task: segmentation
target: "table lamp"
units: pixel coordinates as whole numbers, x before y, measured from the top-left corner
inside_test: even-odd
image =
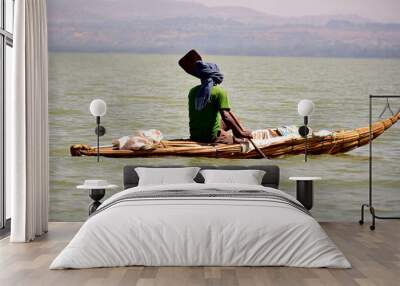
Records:
[[[302,99],[298,104],[298,114],[304,117],[304,125],[299,128],[299,134],[303,137],[305,138],[305,162],[307,162],[307,137],[309,133],[308,122],[309,124],[309,116],[313,113],[314,109],[314,103],[310,100],[306,99]]]
[[[107,106],[105,101],[100,99],[96,99],[91,102],[90,107],[90,111],[93,116],[96,117],[96,121],[97,127],[96,125],[95,133],[97,136],[97,162],[99,162],[99,146],[100,136],[103,136],[106,132],[106,131],[105,127],[101,126],[100,123],[100,118],[106,114]]]

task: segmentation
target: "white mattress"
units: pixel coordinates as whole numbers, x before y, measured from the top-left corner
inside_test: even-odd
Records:
[[[351,268],[350,264],[339,249],[334,244],[314,218],[291,205],[259,199],[233,198],[158,198],[123,201],[111,204],[120,197],[128,195],[132,192],[176,190],[204,190],[211,187],[220,190],[260,190],[284,196],[294,201],[293,197],[275,189],[260,186],[217,184],[183,184],[132,188],[116,194],[104,202],[100,207],[104,209],[87,220],[72,240],[51,264],[49,269],[105,267],[136,265],[157,266],[278,266]]]

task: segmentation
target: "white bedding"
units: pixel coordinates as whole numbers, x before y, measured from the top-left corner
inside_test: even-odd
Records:
[[[222,266],[280,266],[350,268],[350,264],[316,221],[309,215],[290,205],[256,198],[214,198],[210,197],[160,198],[121,201],[112,205],[112,201],[135,192],[179,190],[190,190],[205,191],[211,188],[219,190],[260,190],[283,196],[295,201],[293,197],[275,189],[251,185],[211,184],[181,184],[179,185],[147,186],[132,188],[116,194],[105,201],[99,208],[103,210],[88,219],[68,245],[51,264],[50,269],[104,267],[135,265],[156,266],[203,266],[207,265]]]

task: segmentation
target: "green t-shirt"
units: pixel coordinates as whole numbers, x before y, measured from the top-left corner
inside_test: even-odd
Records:
[[[188,97],[189,115],[189,123],[191,139],[197,141],[204,142],[208,142],[212,140],[216,137],[218,132],[220,128],[220,123],[221,119],[219,111],[222,109],[230,109],[230,107],[227,93],[222,87],[218,86],[212,87],[210,99],[209,103],[201,110],[199,111],[195,109],[195,99],[199,90],[200,84],[190,90]]]

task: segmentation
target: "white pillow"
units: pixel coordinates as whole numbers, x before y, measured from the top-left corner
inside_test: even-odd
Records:
[[[196,167],[169,168],[154,168],[138,167],[134,169],[137,173],[139,178],[138,186],[156,185],[175,184],[195,183],[194,179],[199,172],[200,168]]]
[[[216,183],[227,183],[240,184],[257,185],[261,185],[264,176],[266,172],[261,170],[223,170],[205,169],[200,172],[205,180],[205,184]]]

